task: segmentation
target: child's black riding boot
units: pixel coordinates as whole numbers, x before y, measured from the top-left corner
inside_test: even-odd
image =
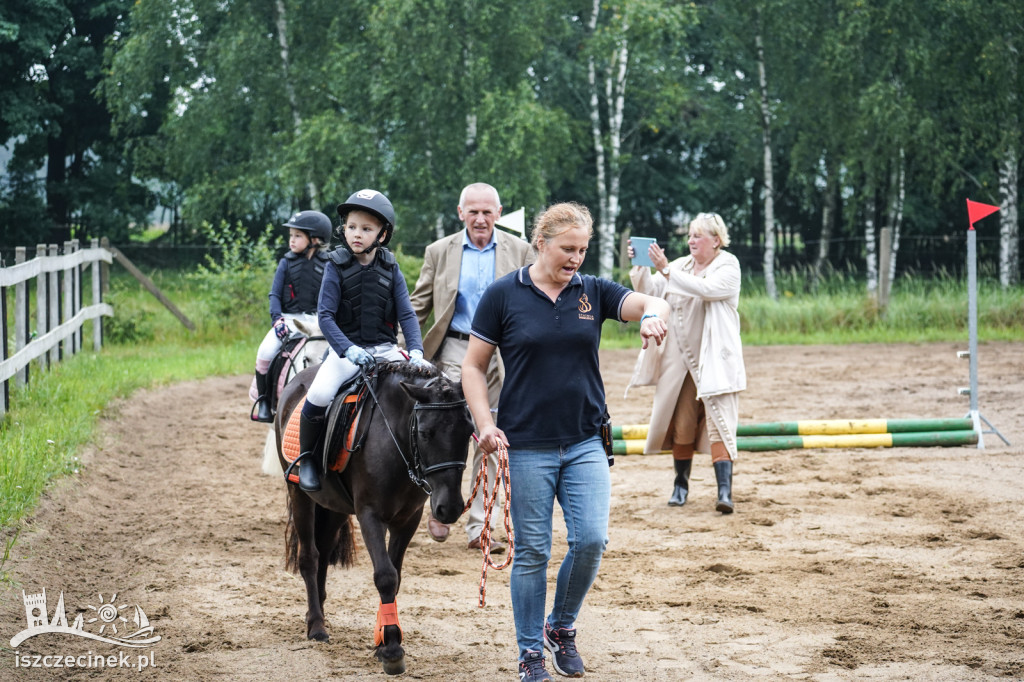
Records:
[[[299,466],[299,488],[306,492],[318,492],[321,488],[320,476],[321,458],[317,453],[316,449],[324,419],[323,417],[312,419],[305,414],[300,414],[300,421],[299,444],[301,462]]]
[[[686,503],[688,495],[688,479],[691,471],[692,459],[673,459],[676,474],[673,491],[668,502],[668,506],[682,506]]]
[[[716,476],[718,489],[718,497],[716,506],[716,510],[725,514],[731,514],[734,510],[734,505],[731,496],[731,491],[733,467],[733,462],[730,460],[723,460],[713,463]]]
[[[256,402],[255,414],[251,415],[254,421],[269,423],[273,422],[273,415],[269,403],[267,390],[268,378],[266,373],[257,372],[255,373],[256,385],[258,396]]]

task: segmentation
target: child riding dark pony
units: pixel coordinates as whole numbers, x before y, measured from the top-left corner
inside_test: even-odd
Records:
[[[396,324],[400,325],[406,341],[410,360],[415,366],[433,367],[424,360],[418,320],[412,308],[405,280],[394,256],[386,247],[395,230],[395,211],[389,199],[377,190],[365,189],[353,194],[337,208],[342,224],[343,244],[331,252],[325,268],[318,301],[318,320],[321,331],[330,345],[330,350],[309,388],[301,413],[299,442],[300,450],[299,487],[306,492],[319,492],[322,463],[314,454],[320,436],[327,407],[343,385],[355,377],[362,368],[374,367],[377,358],[390,361],[401,361],[407,359],[397,346]]]

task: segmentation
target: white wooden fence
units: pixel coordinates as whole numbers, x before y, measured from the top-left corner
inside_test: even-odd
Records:
[[[13,377],[19,386],[28,384],[31,363],[35,360],[41,371],[82,349],[82,327],[86,321],[93,320],[93,348],[98,351],[102,346],[102,316],[113,316],[113,308],[102,301],[102,285],[101,263],[111,263],[114,257],[111,251],[100,247],[98,240],[93,240],[90,248],[82,249],[77,240],[64,243],[60,256],[57,245],[37,245],[35,258],[26,261],[26,247],[17,247],[14,266],[0,268],[0,325],[2,329],[2,357],[0,361],[0,381],[3,389],[0,398],[0,417],[9,410],[10,381]],[[9,356],[10,336],[8,317],[8,288],[14,286],[14,354]],[[87,266],[91,268],[92,305],[82,306],[83,274]],[[35,332],[31,332],[32,307],[29,301],[29,282],[35,279]]]

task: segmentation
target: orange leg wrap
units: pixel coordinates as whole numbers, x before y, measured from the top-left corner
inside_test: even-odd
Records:
[[[394,625],[398,627],[401,635],[402,631],[398,619],[397,602],[387,604],[380,603],[377,614],[375,631],[374,646],[381,646],[384,642],[384,628],[389,625]]]

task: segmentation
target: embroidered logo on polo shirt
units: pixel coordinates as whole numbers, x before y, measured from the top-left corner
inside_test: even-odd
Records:
[[[587,314],[593,309],[586,294],[583,294],[579,300],[578,311],[579,309],[579,319],[584,320],[594,320],[594,316]]]

